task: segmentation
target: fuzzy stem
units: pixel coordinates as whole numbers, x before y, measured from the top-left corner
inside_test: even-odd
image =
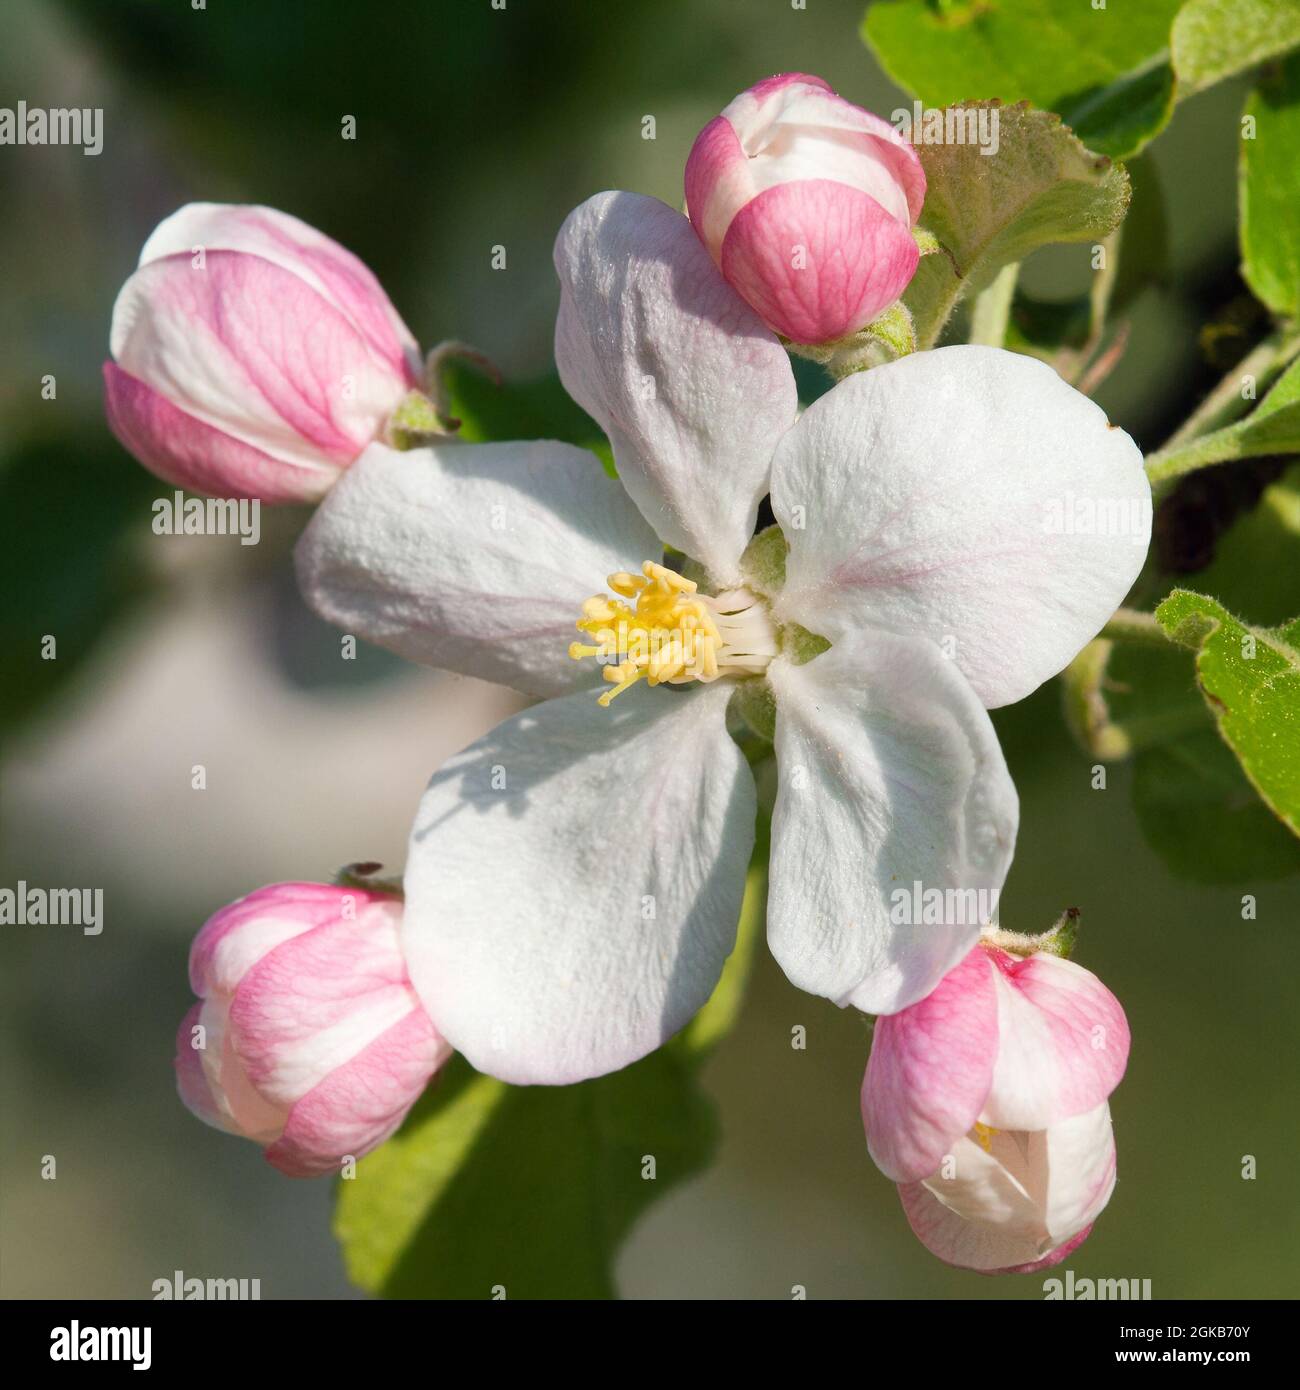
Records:
[[[972,306],[971,330],[969,341],[973,344],[1000,347],[1004,345],[1020,264],[1012,263],[1003,267],[990,285],[977,295]]]
[[[1120,608],[1111,616],[1098,635],[1100,638],[1147,645],[1168,646],[1169,638],[1153,614],[1127,608]]]

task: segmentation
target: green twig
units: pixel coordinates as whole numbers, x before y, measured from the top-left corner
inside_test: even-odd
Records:
[[[1011,263],[1002,268],[990,285],[976,296],[972,308],[970,343],[998,347],[1004,346],[1020,263]]]
[[[1129,608],[1119,608],[1104,626],[1098,636],[1105,639],[1147,645],[1168,646],[1169,638],[1153,614]]]

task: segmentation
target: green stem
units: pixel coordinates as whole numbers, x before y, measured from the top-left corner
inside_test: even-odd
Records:
[[[1099,638],[1146,645],[1167,646],[1170,640],[1153,614],[1122,607],[1116,611],[1098,634]]]
[[[998,347],[1004,345],[1014,293],[1020,267],[1018,262],[1003,267],[990,285],[976,296],[972,308],[970,343]]]
[[[1300,352],[1300,334],[1293,326],[1273,332],[1232,369],[1161,448],[1146,456],[1145,469],[1158,497],[1174,480],[1200,469],[1243,456],[1240,438],[1243,422],[1238,420],[1251,400],[1242,397],[1243,378],[1254,377],[1257,396]]]
[[[1167,446],[1147,456],[1144,464],[1148,478],[1153,487],[1162,487],[1187,474],[1242,456],[1237,430],[1229,426],[1191,439],[1179,446]]]
[[[1292,330],[1278,330],[1260,343],[1222,379],[1204,400],[1162,447],[1159,453],[1164,454],[1226,422],[1223,417],[1235,418],[1248,403],[1241,395],[1242,380],[1246,375],[1254,376],[1259,384],[1261,378],[1270,378],[1282,370],[1300,351],[1300,334]]]

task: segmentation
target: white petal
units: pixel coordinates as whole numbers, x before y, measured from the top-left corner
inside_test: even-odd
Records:
[[[1105,1101],[1093,1110],[1053,1125],[1046,1133],[1046,1175],[1045,1220],[1052,1246],[1059,1245],[1093,1222],[1108,1202],[1116,1181],[1116,1156],[1109,1106]]]
[[[970,1222],[996,1229],[1002,1235],[1029,1242],[1020,1258],[1027,1261],[1040,1257],[1051,1248],[1039,1194],[1046,1183],[1046,1139],[1042,1133],[996,1131],[987,1136],[988,1149],[967,1134],[955,1142],[939,1171],[924,1181],[924,1186],[953,1213]]]
[[[654,198],[623,192],[604,192],[571,212],[556,240],[555,262],[562,289],[556,332],[556,360],[564,386],[609,434],[621,479],[662,540],[702,562],[723,587],[738,582],[737,562],[752,533],[758,504],[768,489],[769,464],[776,441],[796,419],[797,393],[789,361],[777,339],[723,279],[685,217]]]
[[[419,809],[409,846],[403,943],[412,981],[437,1030],[478,1069],[515,1083],[568,1083],[617,1070],[652,1051],[684,1025],[709,998],[733,944],[754,831],[755,791],[748,765],[724,727],[729,691],[726,681],[689,691],[635,687],[601,710],[589,691],[542,704],[509,720],[435,773]]]
[[[299,542],[296,554],[300,588],[314,610],[346,631],[364,636],[410,660],[513,686],[537,696],[564,693],[600,680],[593,663],[573,661],[567,654],[583,600],[602,590],[610,572],[633,570],[662,553],[656,539],[626,495],[591,453],[563,443],[540,441],[493,444],[454,444],[401,452],[377,444],[369,448],[329,493]]]
[[[981,1144],[967,1135],[955,1144],[943,1167],[923,1183],[904,1185],[900,1190],[913,1228],[930,1249],[949,1262],[985,1271],[1012,1269],[1041,1261],[1087,1230],[1104,1208],[1115,1186],[1115,1151],[1107,1104],[1043,1132],[987,1131]]]
[[[977,941],[984,908],[994,906],[1011,859],[1018,821],[1018,800],[988,715],[962,675],[930,643],[883,632],[852,637],[800,667],[780,658],[768,670],[777,699],[776,746],[780,783],[773,818],[768,930],[770,946],[792,983],[803,989],[872,1013],[894,1013],[926,996]],[[911,923],[913,887],[946,893],[935,921]],[[907,910],[894,913],[898,893]]]
[[[958,346],[922,353],[847,379],[811,406],[780,446],[773,465],[772,504],[792,549],[777,614],[833,639],[869,625],[955,642],[956,660],[989,708],[1019,700],[1065,666],[1119,606],[1143,563],[1150,535],[1151,503],[1140,452],[1126,433],[1109,425],[1103,412],[1039,361],[993,348]]]

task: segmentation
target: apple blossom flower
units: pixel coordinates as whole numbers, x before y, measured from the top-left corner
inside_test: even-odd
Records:
[[[1029,1272],[1057,1263],[1081,1244],[1114,1190],[1116,1164],[1108,1098],[1125,1073],[1130,1035],[1121,1005],[1094,974],[1064,958],[1041,952],[1025,958],[981,942],[948,974],[928,997],[877,1023],[862,1091],[862,1110],[870,1154],[886,1176],[897,1182],[906,1215],[916,1235],[934,1253],[949,1263],[989,1273]]]
[[[353,253],[294,217],[270,208],[197,203],[184,206],[156,227],[113,307],[110,360],[103,367],[108,421],[115,435],[147,468],[173,484],[218,496],[288,502],[316,501],[383,429],[387,419],[418,382],[419,358],[415,341],[370,270]]]
[[[257,1141],[274,1167],[293,1177],[337,1172],[345,1156],[361,1157],[390,1137],[450,1051],[421,1007],[408,978],[398,942],[402,903],[390,894],[295,881],[262,888],[221,909],[201,928],[190,951],[190,984],[199,997],[178,1028],[176,1065],[179,1095],[190,1110],[207,1124]]]
[[[776,958],[797,987],[873,1012],[893,1012],[925,996],[978,939],[979,922],[948,920],[916,929],[890,920],[893,882],[990,891],[1003,883],[1017,828],[1018,802],[985,707],[1019,699],[1066,665],[1119,604],[1143,558],[1130,538],[1046,528],[1041,510],[1055,494],[1148,496],[1139,453],[1127,436],[1041,362],[998,350],[960,345],[848,377],[799,417],[791,363],[777,340],[722,279],[684,217],[652,198],[610,192],[576,208],[557,237],[556,260],[562,288],[555,352],[564,385],[610,436],[619,477],[612,480],[591,453],[557,442],[437,445],[400,454],[376,444],[361,457],[318,510],[297,548],[300,588],[317,613],[412,660],[513,686],[544,701],[500,725],[433,775],[412,828],[402,940],[413,983],[436,1026],[478,1068],[514,1082],[568,1082],[614,1070],[657,1048],[708,999],[732,946],[754,831],[755,781],[727,726],[733,704],[773,735],[780,779],[772,826],[768,935]],[[760,499],[768,492],[779,527],[752,538]],[[592,593],[605,575],[615,597]]]
[[[773,329],[799,344],[822,344],[858,332],[901,295],[917,269],[919,253],[912,231],[925,199],[926,177],[913,147],[893,125],[837,96],[822,79],[797,72],[767,78],[739,95],[696,138],[685,168],[685,195],[690,219],[724,277]]]

